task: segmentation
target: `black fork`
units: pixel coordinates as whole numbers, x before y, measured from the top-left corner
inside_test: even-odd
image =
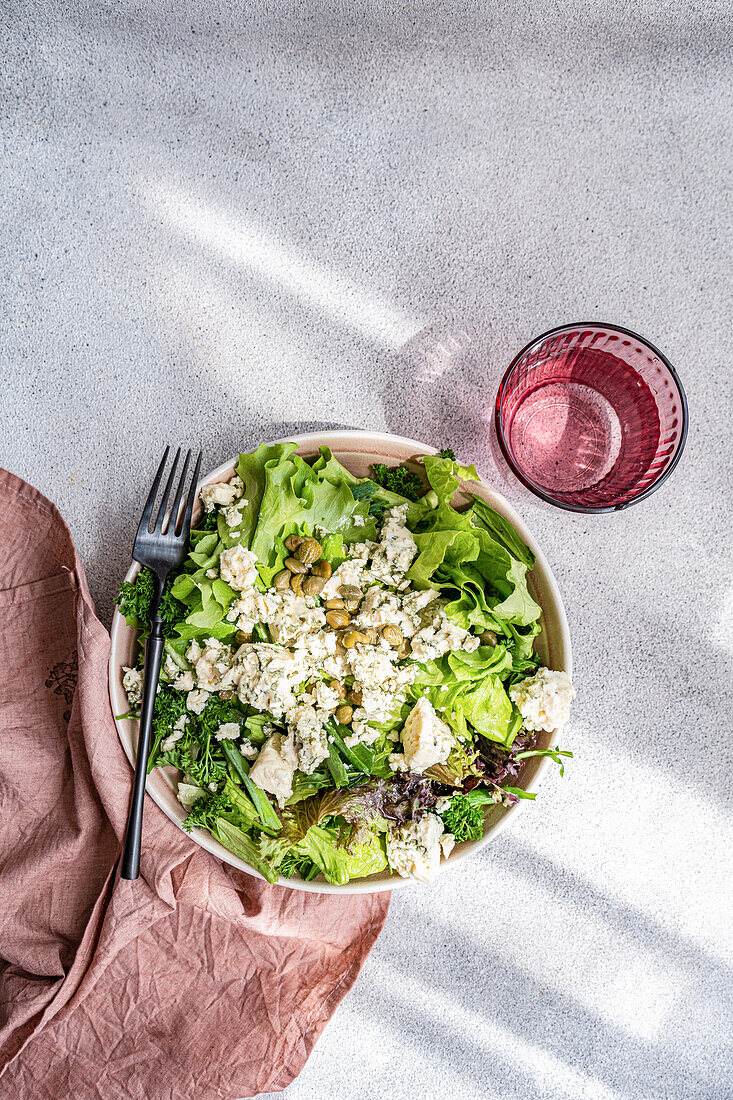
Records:
[[[150,749],[154,706],[164,646],[163,623],[159,610],[166,582],[171,571],[180,567],[185,559],[202,457],[198,454],[183,510],[181,505],[192,453],[187,452],[172,504],[170,497],[179,466],[181,448],[177,450],[154,521],[153,512],[160,485],[167,465],[170,449],[166,447],[142,515],[134,542],[133,559],[150,570],[153,576],[154,593],[150,614],[150,631],[146,642],[140,722],[134,781],[121,868],[121,878],[136,879],[139,874],[141,839],[147,761]]]

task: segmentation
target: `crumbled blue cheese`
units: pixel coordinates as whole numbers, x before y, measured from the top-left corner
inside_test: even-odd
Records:
[[[251,634],[255,624],[259,622],[267,623],[271,614],[274,612],[275,606],[270,594],[262,593],[256,589],[250,588],[242,592],[240,597],[231,604],[227,617],[229,621],[236,623],[238,629],[247,634]]]
[[[209,692],[223,690],[231,686],[235,678],[232,668],[234,653],[233,648],[215,638],[211,637],[206,640],[205,649],[198,647],[200,654],[195,663],[195,670],[197,686],[202,689]]]
[[[297,767],[306,774],[311,774],[329,754],[326,731],[322,721],[329,716],[318,712],[315,707],[307,703],[299,703],[288,716],[288,727],[294,736],[297,749]]]
[[[168,678],[172,680],[176,678],[181,670],[169,654],[167,654],[163,666],[163,672]]]
[[[234,531],[240,527],[243,521],[243,517],[242,510],[250,503],[245,499],[241,499],[232,504],[221,509],[221,513],[227,525]]]
[[[338,597],[342,586],[352,586],[362,590],[370,583],[371,578],[366,574],[361,561],[346,559],[333,572],[323,589],[321,595],[324,600]]]
[[[202,486],[200,494],[201,500],[206,513],[212,511],[215,505],[229,506],[242,496],[243,486],[242,480],[235,476],[228,483],[224,482]]]
[[[380,542],[372,557],[370,570],[374,578],[389,586],[404,588],[408,585],[405,576],[418,552],[413,536],[405,524],[409,505],[400,505],[386,511],[380,532]]]
[[[509,694],[521,712],[525,728],[531,731],[541,731],[552,732],[562,727],[569,719],[570,705],[576,694],[568,674],[541,667],[534,675],[519,682],[510,689]]]
[[[427,606],[423,616],[428,621],[410,638],[410,654],[414,660],[422,662],[432,659],[437,659],[450,651],[461,650],[468,652],[474,651],[480,644],[479,638],[450,620],[444,611],[445,601],[437,600]]]
[[[271,609],[266,620],[273,642],[289,646],[295,645],[306,636],[317,631],[325,625],[325,614],[321,607],[316,606],[312,597],[302,597],[290,592],[283,593],[268,593],[268,599]]]
[[[129,705],[131,710],[135,710],[140,705],[142,697],[142,692],[143,676],[141,671],[127,666],[123,666],[123,687],[127,695]]]
[[[185,714],[179,717],[173,728],[173,732],[161,743],[161,752],[167,752],[183,737],[188,719]]]
[[[178,690],[187,692],[193,689],[195,685],[194,676],[192,671],[188,670],[189,671],[182,672],[177,677],[172,686]]]
[[[393,625],[398,627],[405,638],[410,638],[432,618],[429,606],[437,597],[437,593],[431,589],[420,591],[409,591],[403,594],[377,586],[373,586],[366,592],[353,623],[360,628],[371,627],[378,629],[386,625]]]
[[[345,549],[350,559],[365,567],[369,559],[374,553],[378,549],[379,543],[371,540],[365,540],[367,541],[349,544]]]
[[[253,586],[258,575],[256,567],[257,555],[238,544],[222,552],[219,559],[219,570],[221,578],[232,588],[238,591],[242,591]]]
[[[292,737],[283,739],[280,733],[276,732],[263,745],[249,773],[251,780],[263,790],[272,794],[276,799],[281,809],[292,793],[292,780],[298,762],[296,750]]]
[[[351,747],[358,743],[372,744],[378,737],[380,732],[369,723],[385,723],[393,717],[405,700],[408,688],[415,678],[419,668],[413,663],[397,664],[397,653],[385,644],[378,646],[359,645],[346,652],[344,659],[348,670],[354,678],[354,686],[362,695],[362,703],[354,712],[352,724],[353,733],[346,738],[346,743]]]
[[[353,584],[362,589],[375,582],[403,590],[409,586],[405,576],[417,554],[417,547],[411,533],[405,524],[408,508],[408,504],[386,510],[381,528],[379,541],[366,540],[360,543],[351,544],[348,548],[349,557],[333,575],[340,574],[335,581],[331,578],[324,591],[327,599],[337,595],[341,584]]]
[[[270,635],[273,641],[283,645],[294,646],[305,636],[325,626],[325,613],[312,597],[299,596],[290,590],[278,591],[272,589],[262,594],[253,588],[242,592],[241,598],[233,602],[228,615],[229,620],[236,622],[238,629],[250,635],[255,623],[265,623],[270,629]]]
[[[232,675],[240,700],[259,711],[267,711],[277,719],[281,719],[297,705],[294,690],[305,678],[306,670],[303,661],[293,652],[280,646],[266,643],[244,643],[237,651],[232,671]]]
[[[209,692],[205,690],[193,690],[188,693],[186,701],[187,707],[192,713],[201,714],[210,696]]]
[[[441,841],[443,837],[453,839],[452,834],[445,834],[442,820],[434,814],[428,812],[418,821],[413,821],[402,826],[392,828],[387,832],[386,843],[388,860],[391,869],[404,877],[427,883],[431,882],[438,873],[441,855]],[[452,842],[446,844],[446,858],[452,847]]]
[[[235,740],[239,738],[241,730],[239,723],[235,722],[229,722],[220,724],[215,734],[216,741],[231,740]]]
[[[319,711],[323,712],[324,716],[328,717],[343,701],[337,691],[328,684],[322,681],[318,681],[311,689],[308,695],[304,697],[307,701],[312,703]]]
[[[449,727],[439,718],[427,697],[423,696],[416,703],[405,722],[401,737],[404,749],[404,760],[409,770],[421,773],[433,765],[446,762],[455,740]]]
[[[247,737],[242,737],[240,744],[240,751],[242,756],[249,761],[256,759],[259,751],[258,747],[253,744]]]

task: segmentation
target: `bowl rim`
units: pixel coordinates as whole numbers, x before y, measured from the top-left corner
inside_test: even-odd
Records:
[[[481,478],[480,482],[492,497],[491,503],[509,520],[536,556],[533,573],[539,569],[555,617],[559,639],[559,667],[572,676],[572,654],[568,622],[559,588],[545,556],[523,521],[506,498]],[[358,429],[333,430],[293,434],[271,441],[275,443],[293,442],[308,455],[316,453],[321,445],[343,453],[345,440],[351,444],[361,444],[362,453],[379,444],[409,447],[414,456],[437,454],[438,449],[407,437]],[[117,718],[128,706],[121,683],[123,636],[131,630],[116,607],[112,621],[108,681],[110,701],[119,739],[130,765],[134,768],[138,720]],[[360,879],[342,885],[279,877],[274,885],[311,893],[344,894],[379,893],[416,885],[415,880],[399,877]],[[476,841],[466,842],[440,862],[439,876],[478,852],[497,837],[524,807],[527,800],[521,800],[515,805],[505,809],[487,826],[483,836]],[[206,831],[197,829],[187,834],[193,842],[224,862],[264,882],[263,876],[248,864],[230,852]],[[158,778],[153,771],[146,779],[146,792],[171,822],[182,830],[183,811],[176,819],[157,793]],[[203,485],[219,480],[231,470],[236,461],[235,455],[202,477],[197,488],[197,494]],[[535,758],[536,771],[524,788],[534,794],[549,766],[548,758]],[[133,560],[124,579],[132,581],[142,567]],[[547,610],[543,605],[543,617]]]
[[[685,448],[688,433],[689,411],[686,393],[676,370],[665,354],[646,338],[637,333],[618,324],[593,321],[569,323],[554,327],[528,341],[513,358],[501,379],[494,406],[494,422],[497,439],[501,452],[510,469],[524,487],[541,500],[557,508],[581,514],[600,514],[618,512],[646,499],[661,487],[677,467]],[[677,388],[681,407],[681,423],[679,445],[670,463],[654,482],[633,498],[618,504],[591,506],[573,504],[559,499],[539,487],[523,473],[514,460],[504,434],[500,409],[504,390],[516,365],[527,352],[547,338],[578,329],[601,329],[610,330],[632,338],[647,348],[662,361]]]

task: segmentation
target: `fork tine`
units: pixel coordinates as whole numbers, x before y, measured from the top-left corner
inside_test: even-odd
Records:
[[[202,452],[200,451],[197,458],[192,477],[192,479],[187,498],[181,526],[181,533],[187,536],[190,531],[191,520],[194,503],[196,498],[197,488],[200,473],[202,458]]]
[[[181,453],[180,446],[177,451],[166,483],[156,521],[154,530],[159,533],[162,533],[162,528],[166,518],[168,502]]]
[[[182,471],[171,510],[168,531],[177,534],[181,534],[177,529],[179,516],[180,504],[186,480],[192,452],[189,448],[186,455]]]
[[[170,446],[167,446],[157,472],[143,511],[138,529],[138,535],[148,531],[152,514],[152,510],[154,505],[161,479],[166,465],[170,450]]]

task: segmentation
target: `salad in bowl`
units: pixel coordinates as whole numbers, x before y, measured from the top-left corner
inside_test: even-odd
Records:
[[[201,488],[201,511],[182,571],[168,583],[161,611],[166,639],[148,770],[163,769],[174,781],[185,830],[210,837],[268,881],[323,882],[335,887],[370,878],[430,882],[454,847],[483,837],[487,815],[533,797],[520,780],[532,758],[571,756],[547,741],[566,721],[574,691],[567,672],[545,668],[536,652],[543,614],[527,583],[536,556],[504,517],[470,488],[479,475],[445,450],[396,467],[374,462],[363,477],[351,472],[325,445],[308,461],[293,442],[282,442],[240,455],[233,474]],[[135,656],[119,672],[133,720],[141,702],[143,645],[153,580],[144,568],[122,585],[117,603],[138,641]]]

